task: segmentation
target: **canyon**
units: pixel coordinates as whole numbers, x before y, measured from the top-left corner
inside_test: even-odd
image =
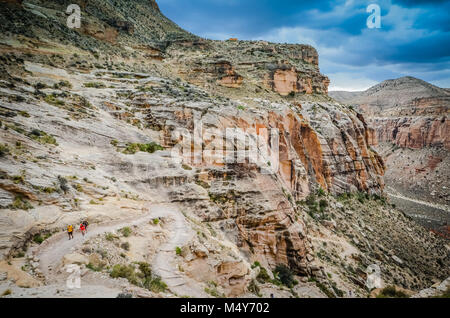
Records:
[[[186,32],[164,16],[154,0],[114,1],[23,1],[1,1],[0,83],[0,291],[10,290],[8,297],[270,297],[368,297],[371,291],[365,286],[369,265],[378,264],[385,285],[394,285],[415,294],[450,277],[449,241],[421,226],[395,207],[385,195],[384,175],[388,170],[376,140],[398,139],[399,146],[448,145],[446,122],[416,123],[428,128],[420,140],[407,138],[421,127],[405,132],[397,121],[389,125],[399,127],[395,137],[371,127],[372,118],[328,96],[329,79],[320,72],[318,52],[310,45],[269,43],[264,41],[211,41]],[[222,140],[248,154],[252,138],[270,142],[267,133],[277,131],[279,139],[278,165],[269,159],[256,164],[250,159],[239,162],[222,162],[202,153],[196,162],[190,156],[174,155],[174,148],[223,150]],[[67,29],[65,9],[70,3],[78,3],[83,13],[81,29]],[[86,219],[91,223],[86,238],[76,231],[74,240],[67,241],[66,227]],[[69,265],[80,266],[82,287],[74,290],[66,286]],[[446,115],[440,100],[414,100],[418,113],[426,114],[430,106]],[[186,137],[194,133],[200,122],[203,128],[200,143]],[[237,132],[231,140],[224,137],[228,128]],[[441,166],[445,161],[434,159],[428,165]]]
[[[433,85],[422,80],[411,77],[403,77],[398,79],[388,80],[374,86],[363,92],[330,92],[331,96],[358,109],[368,119],[368,124],[374,131],[377,141],[372,144],[385,158],[387,168],[385,179],[388,187],[397,195],[393,198],[399,205],[406,205],[404,210],[419,210],[420,223],[439,231],[448,238],[449,185],[449,152],[450,148],[449,129],[450,96],[448,90]],[[440,205],[429,208],[428,216],[432,221],[432,225],[427,218],[426,207],[422,206],[411,207],[411,203],[398,198],[400,196],[422,200],[429,203],[435,203]],[[435,212],[436,208],[441,210],[439,217]]]

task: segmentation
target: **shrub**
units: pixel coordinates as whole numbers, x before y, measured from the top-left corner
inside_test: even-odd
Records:
[[[159,220],[160,221],[158,218],[154,218],[156,219],[153,219],[153,224],[155,225],[159,224]]]
[[[64,177],[60,176],[58,176],[58,180],[60,187],[61,190],[65,193],[69,190],[67,178],[66,180]]]
[[[317,195],[320,197],[325,196],[325,194],[326,194],[324,189],[320,187],[319,188],[317,191]]]
[[[182,253],[182,249],[181,248],[177,246],[175,250],[176,251],[176,255],[180,256]]]
[[[110,274],[111,278],[125,278],[131,283],[135,285],[139,284],[138,283],[138,280],[136,276],[135,269],[133,265],[127,265],[115,264]]]
[[[39,234],[37,234],[33,236],[33,241],[38,244],[41,244],[52,235],[51,233],[47,233],[43,235]]]
[[[125,242],[121,244],[121,248],[127,251],[129,251],[130,247],[130,246],[129,242]]]
[[[12,204],[11,203],[8,207],[13,210],[26,210],[33,209],[33,206],[26,200],[21,196],[19,195],[17,196],[16,196]]]
[[[150,282],[148,289],[154,292],[163,292],[167,290],[167,285],[162,281],[160,277],[155,277],[157,278],[153,278]]]
[[[396,289],[395,286],[388,286],[381,290],[381,291],[377,296],[377,298],[408,298],[409,296],[403,292]]]
[[[159,150],[164,150],[164,148],[160,145],[154,142],[152,142],[147,144],[133,143],[128,143],[125,150],[124,149],[123,153],[128,154],[134,154],[139,151],[144,152],[153,153]]]
[[[124,227],[121,231],[124,237],[129,237],[132,232],[131,228],[129,227]]]
[[[112,241],[118,238],[117,236],[112,233],[106,233],[105,235],[105,239],[109,241]]]
[[[27,136],[36,141],[42,144],[47,144],[58,145],[55,138],[53,136],[49,135],[43,131],[41,131],[37,129],[33,129],[30,133],[27,134]]]
[[[89,88],[106,88],[106,85],[102,83],[98,82],[86,82],[88,83],[84,83],[84,87]]]
[[[192,170],[192,167],[188,166],[190,165],[182,164],[182,168],[185,170]]]
[[[52,95],[47,95],[44,97],[44,101],[51,105],[58,106],[64,106],[65,104],[65,102],[57,98],[55,95],[51,94]]]
[[[261,292],[260,294],[260,289],[255,280],[253,280],[249,283],[248,287],[248,291],[258,296],[258,297],[262,297]]]
[[[4,144],[0,144],[0,157],[4,157],[6,155],[10,153],[10,149],[9,149],[8,145]]]
[[[260,267],[260,271],[256,278],[258,282],[262,283],[269,282],[271,279],[266,269],[266,268],[259,266]]]
[[[323,212],[328,206],[328,202],[326,200],[322,199],[319,202],[320,211]]]
[[[89,269],[96,272],[100,272],[103,268],[103,266],[96,266],[91,263],[89,263],[85,266]]]
[[[279,280],[280,280],[282,284],[290,288],[291,288],[295,285],[295,281],[293,275],[293,274],[290,268],[282,264],[280,264],[276,266],[275,271]]]

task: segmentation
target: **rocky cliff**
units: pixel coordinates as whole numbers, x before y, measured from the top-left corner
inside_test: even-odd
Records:
[[[387,164],[386,181],[387,185],[408,197],[424,199],[425,201],[442,203],[448,205],[450,199],[448,191],[449,170],[450,130],[449,126],[450,98],[448,91],[412,77],[404,77],[398,79],[385,81],[363,92],[354,92],[347,94],[342,92],[330,93],[333,97],[357,108],[368,120],[369,125],[375,133],[377,141],[371,139],[371,145],[375,146],[384,155]],[[441,215],[424,222],[431,222],[448,236],[448,231],[447,227],[448,219],[445,206]],[[435,216],[435,207],[425,209]],[[422,205],[418,210],[424,210]],[[410,203],[406,204],[410,210]]]
[[[343,296],[342,290],[356,290],[360,296],[366,293],[361,282],[365,274],[359,270],[358,278],[353,267],[367,267],[384,250],[390,253],[383,259],[387,262],[399,252],[404,260],[386,266],[398,275],[386,275],[386,279],[410,288],[422,288],[448,273],[439,269],[448,262],[442,256],[442,241],[428,233],[419,236],[430,245],[432,271],[428,274],[423,263],[417,271],[410,255],[418,249],[411,243],[401,252],[400,247],[408,235],[406,229],[390,241],[384,240],[390,213],[416,231],[421,231],[389,206],[383,197],[384,162],[370,145],[374,138],[363,117],[350,108],[335,102],[327,96],[329,79],[320,73],[317,50],[307,45],[286,45],[257,41],[213,41],[199,38],[181,29],[162,15],[154,1],[79,1],[83,16],[81,29],[68,29],[65,23],[67,1],[35,1],[2,3],[0,48],[1,52],[1,142],[0,217],[2,257],[26,268],[27,281],[47,285],[47,293],[64,281],[63,265],[78,263],[95,271],[88,274],[110,293],[126,290],[134,295],[152,297],[165,291],[178,296],[233,296],[274,292],[286,297],[307,291],[312,295]],[[61,229],[87,217],[95,229],[84,245],[72,245],[75,254],[66,255]],[[360,207],[352,203],[367,200],[378,213],[366,230],[342,217]],[[279,153],[274,160],[259,145],[259,141],[275,146],[269,136],[277,132]],[[140,270],[138,278],[149,274],[148,265],[158,277],[149,287],[129,273]],[[342,261],[350,266],[336,267],[336,261],[322,256],[335,253],[335,247],[343,250]],[[281,281],[277,275],[286,270],[297,277],[297,287]],[[232,161],[219,160],[224,148],[231,149]],[[129,279],[121,285],[97,273]],[[333,245],[320,247],[321,239],[332,236]],[[336,281],[330,281],[326,269],[336,271]],[[369,234],[382,248],[373,246],[366,238]],[[227,129],[233,131],[233,138],[225,138]],[[8,275],[16,270],[5,265]],[[318,284],[306,281],[308,276]]]

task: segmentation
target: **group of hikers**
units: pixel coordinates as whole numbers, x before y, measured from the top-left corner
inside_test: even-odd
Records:
[[[80,223],[79,229],[84,237],[87,232],[87,230],[88,224],[89,224],[87,220],[85,220]],[[70,240],[74,238],[73,236],[74,228],[72,225],[68,225],[67,228],[68,235]]]

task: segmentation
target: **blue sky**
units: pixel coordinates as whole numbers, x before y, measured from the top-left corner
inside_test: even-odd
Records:
[[[203,37],[222,40],[233,37],[245,40],[253,40],[262,39],[274,42],[287,43],[301,43],[313,45],[319,52],[321,72],[331,78],[330,90],[363,90],[383,80],[409,75],[423,79],[441,87],[450,87],[450,1],[434,0],[378,0],[374,1],[354,0],[323,1],[281,0],[157,0],[161,10],[166,16],[188,31]],[[370,14],[365,11],[370,3],[377,3],[381,9],[381,29],[369,29],[365,23]]]

